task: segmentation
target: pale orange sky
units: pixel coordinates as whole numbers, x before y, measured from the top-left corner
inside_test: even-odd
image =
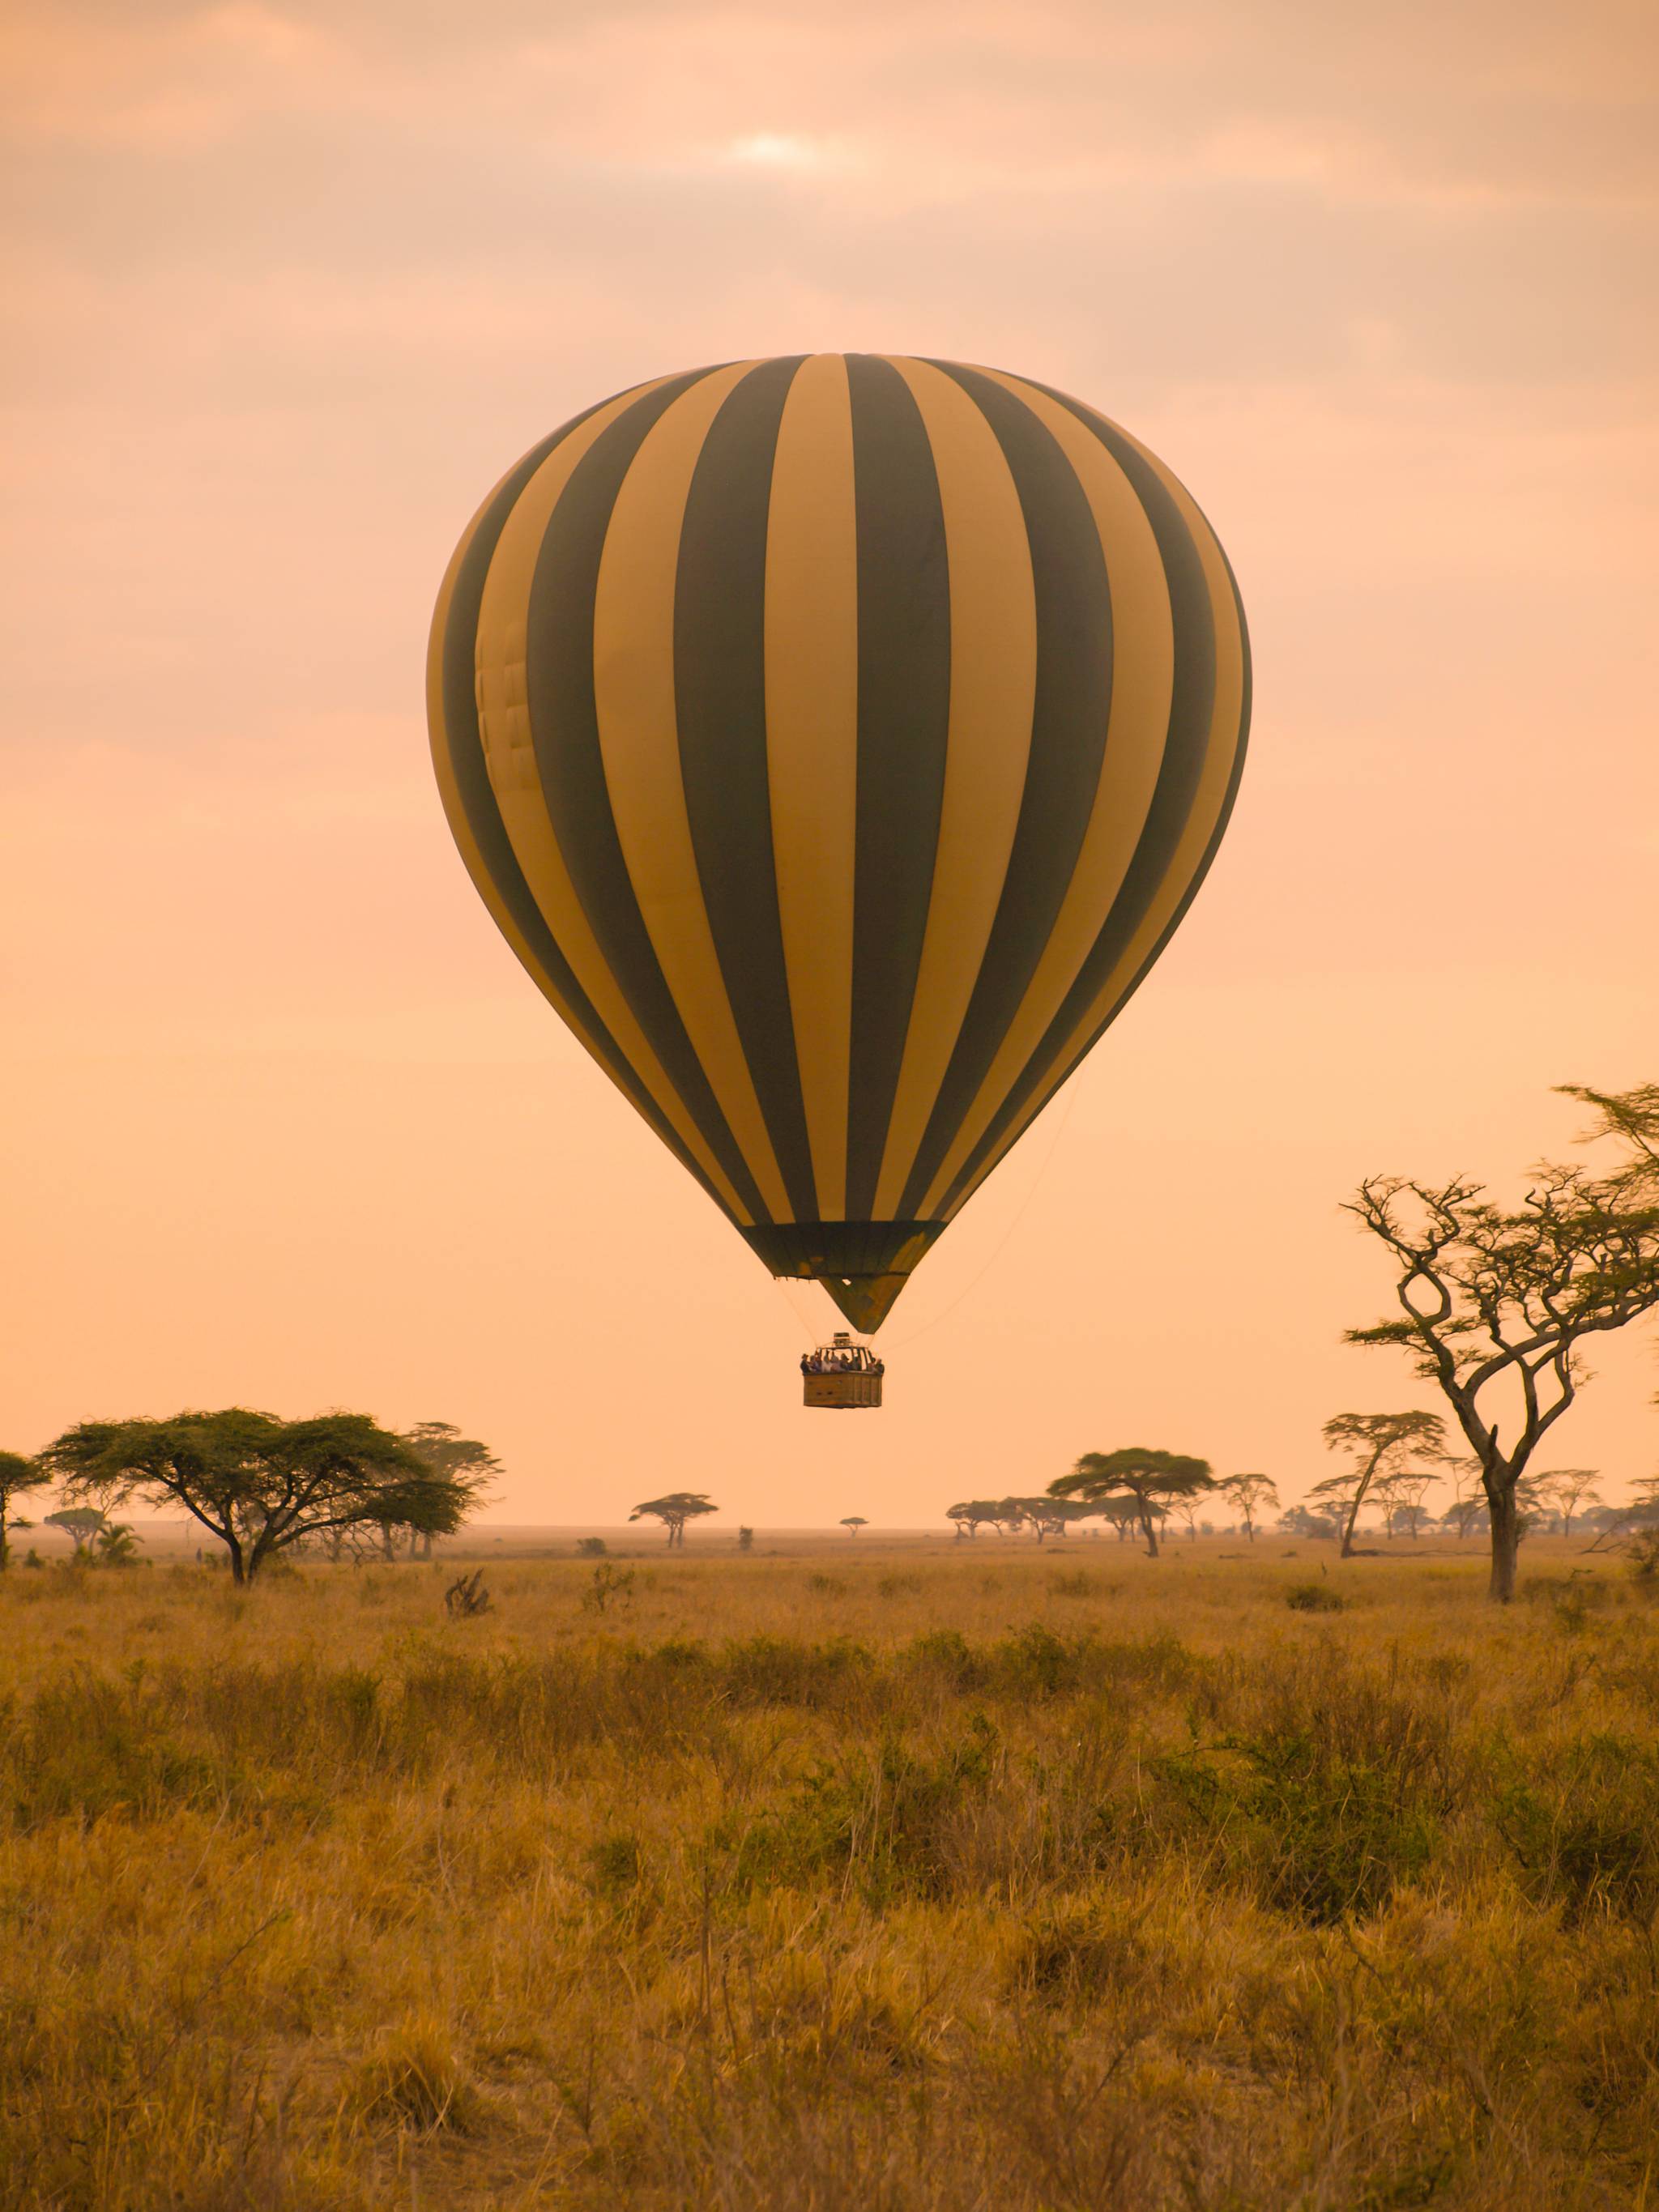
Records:
[[[1337,1341],[1387,1302],[1387,1276],[1336,1206],[1366,1170],[1513,1172],[1576,1127],[1550,1085],[1658,1076],[1659,770],[1654,744],[1659,34],[1645,4],[969,6],[256,4],[181,6],[15,5],[0,39],[0,108],[9,147],[5,714],[0,750],[6,1060],[0,1443],[29,1450],[76,1418],[228,1402],[457,1420],[507,1462],[498,1518],[607,1521],[661,1486],[708,1488],[723,1521],[926,1522],[955,1497],[1038,1488],[1083,1451],[1141,1440],[1274,1474],[1290,1496],[1327,1471],[1318,1426],[1333,1412],[1431,1402],[1399,1362]],[[451,545],[483,490],[536,436],[607,392],[700,361],[823,347],[984,359],[1069,388],[1125,421],[1188,482],[1233,557],[1251,619],[1259,681],[1252,761],[1223,855],[1152,982],[928,1261],[885,1330],[890,1407],[854,1424],[800,1409],[796,1362],[817,1293],[778,1289],[549,1012],[487,920],[450,846],[425,757],[421,666],[429,606]],[[1616,1346],[1546,1456],[1626,1480],[1659,1456],[1651,1342]]]

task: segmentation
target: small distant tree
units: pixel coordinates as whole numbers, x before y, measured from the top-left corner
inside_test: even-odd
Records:
[[[996,1502],[994,1510],[997,1523],[1004,1534],[1017,1534],[1021,1528],[1030,1527],[1039,1547],[1051,1535],[1064,1536],[1072,1522],[1090,1517],[1099,1509],[1085,1502],[1056,1498],[1045,1494],[1033,1497],[1010,1497]]]
[[[427,1465],[399,1438],[361,1413],[334,1413],[290,1422],[244,1407],[211,1413],[184,1413],[170,1419],[84,1423],[59,1437],[41,1457],[67,1493],[180,1505],[225,1547],[235,1583],[249,1583],[279,1552],[338,1529],[374,1528],[387,1523],[444,1529],[455,1524],[465,1505],[464,1492]]]
[[[1174,1499],[1170,1509],[1173,1515],[1183,1526],[1189,1541],[1195,1541],[1199,1530],[1199,1516],[1201,1500],[1198,1495],[1189,1495]]]
[[[1150,1558],[1159,1556],[1153,1516],[1154,1507],[1167,1510],[1174,1502],[1216,1487],[1209,1463],[1200,1459],[1145,1447],[1129,1447],[1108,1454],[1084,1454],[1072,1471],[1048,1486],[1050,1496],[1079,1498],[1097,1504],[1115,1495],[1133,1499]]]
[[[840,1524],[848,1529],[851,1536],[855,1538],[861,1528],[869,1524],[865,1516],[844,1516]]]
[[[678,1492],[636,1505],[629,1516],[631,1522],[644,1517],[655,1517],[664,1523],[667,1530],[668,1547],[683,1548],[685,1525],[689,1521],[717,1512],[720,1509],[705,1494]]]
[[[946,1510],[945,1517],[955,1522],[958,1537],[965,1533],[970,1538],[976,1537],[980,1525],[1000,1525],[1000,1506],[997,1501],[975,1500],[957,1504]]]
[[[1248,1541],[1254,1541],[1256,1516],[1279,1509],[1278,1493],[1273,1480],[1261,1472],[1237,1474],[1223,1479],[1218,1486],[1221,1494],[1240,1516]]]
[[[1425,1500],[1436,1479],[1432,1474],[1416,1471],[1395,1475],[1374,1484],[1372,1495],[1383,1511],[1386,1528],[1391,1535],[1403,1531],[1413,1541],[1418,1539],[1425,1511]]]
[[[70,1537],[76,1560],[90,1556],[92,1547],[100,1533],[108,1525],[106,1514],[100,1508],[84,1506],[63,1509],[46,1515],[44,1526],[56,1528]]]
[[[1335,1537],[1340,1533],[1346,1509],[1329,1500],[1322,1501],[1311,1498],[1291,1505],[1282,1512],[1277,1526],[1281,1533],[1306,1540],[1320,1540]]]
[[[1092,1509],[1098,1516],[1112,1527],[1120,1543],[1127,1541],[1130,1533],[1139,1523],[1139,1508],[1136,1500],[1130,1496],[1105,1498]],[[1154,1516],[1161,1519],[1164,1516],[1161,1506]]]
[[[0,1450],[0,1571],[3,1571],[9,1563],[8,1530],[24,1530],[34,1525],[26,1519],[14,1516],[12,1510],[15,1499],[46,1484],[50,1478],[45,1469],[33,1459],[9,1450]]]
[[[1055,1498],[1044,1496],[1024,1500],[1027,1520],[1034,1528],[1039,1545],[1051,1535],[1065,1537],[1073,1524],[1094,1516],[1100,1509],[1085,1500]]]
[[[1442,1516],[1442,1526],[1449,1528],[1460,1540],[1485,1528],[1486,1504],[1481,1482],[1481,1462],[1473,1456],[1447,1454],[1442,1462],[1453,1490],[1453,1500]]]
[[[1405,1473],[1413,1460],[1430,1453],[1443,1453],[1444,1429],[1441,1417],[1426,1412],[1410,1411],[1389,1414],[1342,1413],[1324,1424],[1323,1435],[1328,1449],[1346,1450],[1352,1456],[1349,1469],[1315,1485],[1309,1498],[1345,1508],[1340,1538],[1340,1557],[1352,1557],[1355,1525],[1375,1482]]]
[[[754,1530],[750,1526],[740,1525],[737,1534],[737,1547],[740,1553],[748,1553],[752,1549],[754,1540]]]
[[[1572,1403],[1583,1380],[1583,1340],[1620,1328],[1659,1306],[1659,1085],[1619,1093],[1564,1087],[1597,1114],[1587,1141],[1612,1139],[1620,1154],[1606,1174],[1547,1162],[1535,1170],[1519,1206],[1498,1206],[1480,1183],[1461,1177],[1437,1185],[1397,1177],[1370,1177],[1347,1207],[1386,1250],[1395,1267],[1398,1317],[1346,1334],[1349,1343],[1407,1351],[1418,1373],[1440,1388],[1481,1468],[1492,1529],[1491,1596],[1503,1603],[1513,1599],[1520,1533],[1518,1487],[1541,1440]]]
[[[1583,1508],[1601,1503],[1596,1485],[1600,1476],[1596,1469],[1565,1468],[1546,1471],[1530,1480],[1529,1489],[1534,1496],[1550,1505],[1562,1517],[1562,1536],[1570,1538],[1573,1520]]]

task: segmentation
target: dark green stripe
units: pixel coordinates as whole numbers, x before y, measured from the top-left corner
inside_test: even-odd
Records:
[[[656,1133],[724,1212],[731,1210],[659,1109],[592,1006],[556,942],[520,870],[490,786],[478,727],[476,683],[477,629],[488,569],[511,509],[543,461],[597,409],[589,409],[573,418],[526,454],[501,484],[479,522],[456,575],[441,650],[440,687],[445,738],[463,812],[494,887],[531,951],[580,1024],[605,1068]]]
[[[675,693],[684,787],[702,897],[737,1028],[793,1211],[803,1221],[818,1215],[788,990],[774,859],[767,750],[764,622],[767,538],[772,472],[781,415],[801,356],[773,360],[750,372],[728,395],[709,428],[691,478],[680,540],[674,615]]]
[[[1073,878],[1100,781],[1110,706],[1113,637],[1108,567],[1087,495],[1059,444],[1027,405],[993,378],[952,363],[936,362],[976,404],[998,440],[1018,494],[1030,550],[1036,619],[1036,659],[1030,760],[1006,877],[974,991],[898,1210],[914,1213],[980,1090],[1039,963]]]
[[[600,434],[574,470],[550,519],[535,566],[527,610],[526,694],[539,778],[563,857],[587,918],[620,990],[693,1121],[747,1208],[763,1221],[770,1217],[689,1039],[654,952],[624,860],[605,781],[595,708],[592,648],[597,579],[605,538],[620,485],[649,429],[677,398],[710,372],[704,368],[675,379],[640,398]]]
[[[950,667],[949,581],[940,498],[927,431],[908,387],[890,364],[871,356],[848,356],[855,484],[858,635],[858,716],[852,1032],[846,1208],[852,1220],[871,1215],[911,1012],[927,915],[939,834],[948,735]]]
[[[988,1155],[1045,1079],[1055,1051],[1098,995],[1165,878],[1190,813],[1206,754],[1215,686],[1214,610],[1197,548],[1173,498],[1152,469],[1123,437],[1064,393],[1039,386],[1066,407],[1109,450],[1127,475],[1149,518],[1164,568],[1174,620],[1174,683],[1166,751],[1145,831],[1116,901],[1076,981],[1011,1092],[940,1201],[941,1212],[971,1184]],[[1245,650],[1243,710],[1231,783],[1216,831],[1158,944],[1070,1066],[1073,1069],[1137,989],[1184,916],[1214,857],[1233,805],[1243,769],[1251,696],[1250,663],[1242,605],[1231,584]]]
[[[924,1250],[936,1240],[947,1224],[939,1222],[802,1221],[787,1224],[765,1224],[740,1231],[774,1276],[811,1279],[824,1276],[854,1277],[885,1273],[912,1238],[926,1239]]]

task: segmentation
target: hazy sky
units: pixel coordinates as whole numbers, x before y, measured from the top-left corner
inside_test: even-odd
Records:
[[[0,793],[5,1039],[0,1443],[32,1449],[76,1418],[228,1402],[458,1420],[507,1462],[504,1518],[607,1520],[661,1486],[709,1488],[735,1521],[932,1520],[952,1498],[1040,1486],[1084,1450],[1144,1441],[1274,1473],[1290,1494],[1326,1472],[1318,1426],[1331,1413],[1429,1402],[1398,1360],[1339,1346],[1389,1290],[1337,1202],[1365,1170],[1515,1172],[1576,1127],[1551,1084],[1659,1077],[1659,767],[1655,745],[1659,31],[1646,3],[1531,4],[841,5],[225,4],[12,5],[0,46],[12,213],[5,252],[6,685]],[[989,362],[1066,386],[1121,418],[1184,477],[1230,549],[1251,618],[1258,672],[1253,760],[1221,860],[1152,983],[928,1261],[885,1330],[890,1407],[854,1424],[800,1409],[795,1358],[828,1304],[778,1288],[550,1014],[485,916],[450,845],[425,757],[421,670],[429,606],[453,540],[493,478],[541,433],[612,389],[705,360],[815,348],[905,350]],[[1549,1457],[1625,1479],[1656,1463],[1651,1344],[1613,1348]]]

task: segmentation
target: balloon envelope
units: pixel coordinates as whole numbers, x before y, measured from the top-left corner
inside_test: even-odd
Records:
[[[817,355],[738,362],[653,380],[579,415],[522,457],[480,507],[450,562],[433,623],[428,690],[434,764],[451,827],[476,887],[552,1006],[775,1274],[818,1279],[855,1326],[878,1327],[917,1261],[1109,1024],[1176,927],[1218,848],[1242,769],[1250,696],[1246,625],[1225,555],[1189,495],[1157,458],[1095,410],[1037,383],[991,369],[903,356]]]

